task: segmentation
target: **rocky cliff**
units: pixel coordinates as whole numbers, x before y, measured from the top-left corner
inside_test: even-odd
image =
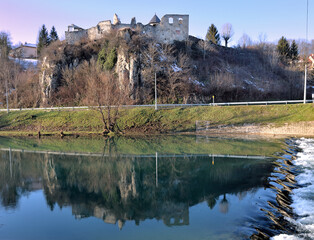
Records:
[[[199,39],[192,37],[186,42],[176,42],[170,45],[156,43],[152,40],[139,35],[135,32],[128,30],[123,34],[119,33],[96,41],[82,41],[73,45],[62,42],[57,42],[48,47],[43,53],[41,62],[40,77],[43,101],[44,105],[60,104],[65,105],[79,105],[84,103],[67,97],[66,102],[62,102],[63,97],[59,90],[63,87],[65,92],[72,92],[77,90],[77,85],[74,89],[67,88],[68,84],[64,76],[64,70],[69,69],[75,71],[80,68],[83,62],[88,62],[93,58],[98,59],[102,50],[108,59],[110,49],[117,48],[115,58],[111,63],[114,67],[109,71],[114,72],[121,85],[126,82],[130,91],[129,96],[138,103],[149,103],[153,101],[154,81],[155,72],[157,76],[157,87],[161,102],[168,103],[208,102],[213,94],[217,101],[267,100],[282,99],[296,99],[302,97],[303,73],[296,68],[283,66],[277,58],[273,45],[257,46],[249,49],[235,48],[227,48],[204,42]],[[80,76],[79,72],[73,79],[74,82]],[[56,103],[55,98],[60,99]],[[80,81],[84,83],[85,79]]]

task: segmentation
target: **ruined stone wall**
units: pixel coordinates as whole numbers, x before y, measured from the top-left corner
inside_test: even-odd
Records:
[[[160,24],[154,26],[148,25],[144,27],[144,31],[149,35],[153,35],[151,37],[155,38],[158,42],[168,43],[172,43],[174,41],[184,41],[188,39],[189,33],[189,15],[170,14],[164,15],[161,20]]]
[[[97,27],[99,32],[102,34],[107,34],[111,31],[112,27],[111,21],[109,20],[105,21],[103,21],[98,23]]]
[[[69,44],[72,44],[84,38],[88,38],[90,40],[94,40],[99,39],[110,32],[113,29],[119,30],[127,28],[136,29],[143,33],[141,34],[146,34],[154,39],[158,42],[165,43],[173,43],[173,41],[184,41],[188,39],[189,33],[189,15],[169,14],[163,16],[159,24],[151,25],[144,25],[140,23],[136,24],[132,18],[132,24],[126,24],[122,23],[112,24],[110,20],[100,22],[94,27],[85,30],[70,32],[65,32],[66,39]]]
[[[105,35],[109,33],[113,29],[118,29],[116,30],[127,28],[131,28],[131,24],[123,24],[113,25],[112,26],[111,21],[104,21],[99,23],[95,26],[85,30],[75,31],[70,32],[68,31],[65,32],[66,41],[70,44],[73,44],[78,41],[85,38],[91,40],[96,40],[101,38]]]
[[[75,44],[74,43],[79,41],[85,38],[87,39],[89,35],[88,34],[88,30],[83,30],[79,31],[75,31],[71,32],[67,31],[65,32],[65,36],[67,43],[71,44]]]
[[[101,38],[106,34],[107,34],[111,31],[112,27],[111,21],[103,21],[101,22],[100,22],[94,27],[87,29],[88,39],[91,40],[96,40]]]
[[[103,36],[101,32],[97,26],[95,27],[89,28],[87,31],[88,35],[88,39],[91,40],[95,40],[99,39]]]
[[[119,29],[128,28],[132,28],[130,24],[125,24],[121,23],[123,24],[113,25],[113,28],[119,30]]]

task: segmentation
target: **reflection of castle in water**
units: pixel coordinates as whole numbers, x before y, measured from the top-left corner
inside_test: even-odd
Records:
[[[271,161],[240,159],[218,158],[213,162],[211,158],[203,156],[199,157],[194,156],[175,158],[177,157],[158,158],[158,166],[155,157],[148,158],[134,157],[130,158],[122,157],[86,157],[23,153],[11,153],[11,159],[8,152],[0,152],[0,175],[2,180],[0,184],[2,206],[12,207],[16,206],[19,196],[25,192],[43,188],[48,205],[53,210],[56,204],[61,207],[71,206],[73,215],[77,218],[83,218],[92,216],[102,219],[105,223],[118,224],[121,229],[126,221],[133,221],[137,224],[147,219],[153,219],[162,220],[168,226],[189,225],[189,207],[205,201],[211,209],[217,204],[219,197],[223,196],[219,206],[223,212],[228,210],[227,194],[239,194],[263,186],[272,169]],[[156,182],[156,167],[158,172],[158,186]]]
[[[72,212],[76,219],[80,219],[89,217],[93,216],[104,221],[105,223],[112,224],[118,224],[119,229],[122,229],[123,225],[124,225],[125,221],[134,220],[137,225],[139,225],[140,221],[144,221],[146,219],[150,219],[154,218],[159,220],[161,217],[165,225],[170,226],[174,226],[189,225],[189,206],[184,203],[180,203],[176,204],[171,202],[165,202],[159,210],[157,216],[155,212],[144,212],[147,214],[145,219],[139,219],[137,218],[133,219],[127,212],[123,215],[118,218],[116,212],[112,211],[112,209],[107,209],[103,207],[97,205],[92,207],[88,204],[76,204],[72,205]]]

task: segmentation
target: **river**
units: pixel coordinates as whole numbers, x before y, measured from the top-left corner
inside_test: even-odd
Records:
[[[68,138],[62,139],[48,138],[44,139],[0,138],[0,239],[250,239],[313,239],[313,173],[314,139],[242,139],[196,136],[157,136],[137,138],[125,137],[107,139],[99,138]]]

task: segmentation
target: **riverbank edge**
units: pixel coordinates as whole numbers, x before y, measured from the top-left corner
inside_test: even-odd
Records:
[[[302,121],[304,122],[286,123],[281,125],[277,125],[272,123],[264,125],[246,124],[242,126],[220,126],[210,129],[204,131],[203,133],[199,131],[199,134],[225,134],[244,135],[242,134],[249,135],[253,135],[276,136],[288,136],[292,137],[294,136],[298,137],[302,136],[307,137],[314,137],[314,121]]]
[[[232,126],[222,125],[216,126],[205,130],[195,131],[182,131],[174,132],[176,131],[162,132],[157,131],[145,132],[133,132],[135,131],[122,133],[122,135],[127,136],[132,136],[161,135],[171,135],[175,134],[180,135],[220,135],[233,136],[270,137],[314,137],[314,121],[304,121],[306,122],[286,123],[278,126],[277,124],[256,125],[254,124],[246,124],[242,126],[238,126],[230,125]],[[61,133],[60,131],[40,131],[40,136],[63,137],[77,137],[82,136],[86,137],[103,136],[103,133],[100,131],[65,131]],[[30,137],[39,136],[38,132],[34,131],[17,131],[13,130],[11,131],[0,131],[0,136],[25,137]]]

